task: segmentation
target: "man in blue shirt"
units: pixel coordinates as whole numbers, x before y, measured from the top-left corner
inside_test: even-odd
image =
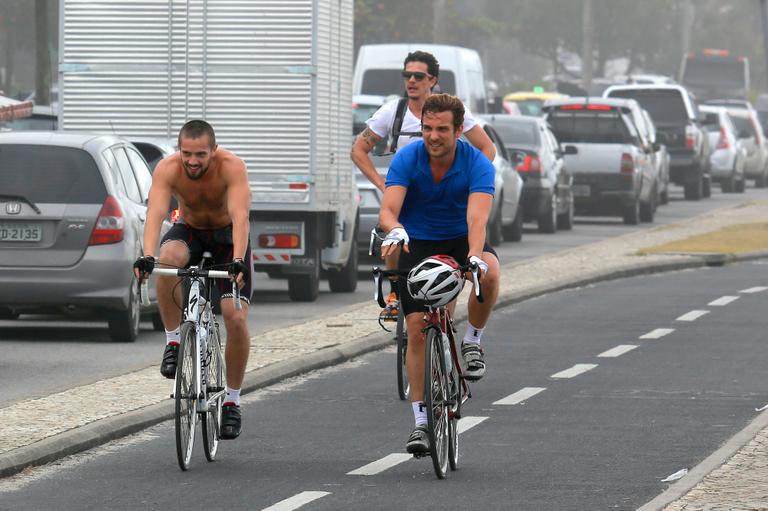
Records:
[[[468,328],[462,343],[462,354],[467,365],[465,377],[470,380],[480,379],[486,370],[480,339],[497,298],[500,272],[498,256],[485,240],[486,226],[493,201],[495,169],[490,161],[479,151],[459,138],[462,133],[464,109],[460,99],[447,94],[435,94],[426,99],[422,112],[422,139],[398,151],[388,171],[379,220],[381,226],[388,234],[382,245],[382,257],[389,255],[402,243],[403,251],[400,256],[399,269],[408,270],[425,258],[437,254],[450,255],[462,264],[469,260],[480,266],[484,303],[479,303],[473,293],[469,300]],[[423,401],[424,387],[424,307],[412,299],[405,286],[401,284],[401,305],[405,314],[408,333],[408,349],[406,365],[416,426],[407,443],[407,452],[415,454],[426,454],[430,449],[426,427],[427,419]]]

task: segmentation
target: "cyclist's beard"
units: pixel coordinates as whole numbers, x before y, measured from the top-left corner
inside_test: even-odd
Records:
[[[190,167],[186,162],[183,166],[186,174],[189,179],[194,180],[198,180],[202,178],[206,173],[210,165],[210,164],[203,167],[200,165],[194,168]],[[196,172],[198,173],[190,173],[192,172]]]

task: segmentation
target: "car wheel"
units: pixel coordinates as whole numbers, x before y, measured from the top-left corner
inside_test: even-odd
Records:
[[[557,216],[557,228],[563,230],[571,230],[573,226],[574,220],[574,212],[575,208],[572,193],[570,190],[567,197],[568,206],[567,211]]]
[[[684,185],[684,198],[687,200],[700,200],[702,197],[703,189],[703,185],[701,177],[694,181],[686,181]]]
[[[648,223],[653,222],[656,208],[656,203],[657,191],[654,185],[650,198],[648,202],[641,202],[639,210],[639,217],[640,221]]]
[[[356,290],[358,278],[358,249],[357,242],[353,241],[347,261],[346,265],[340,270],[329,270],[328,277],[330,290],[335,293],[350,293]]]
[[[551,234],[556,232],[557,219],[556,202],[556,193],[553,192],[550,196],[546,198],[543,207],[539,214],[538,221],[538,231],[541,233]]]
[[[503,236],[505,240],[510,241],[517,242],[521,241],[523,234],[523,217],[522,204],[519,203],[513,223],[508,226],[503,227]]]
[[[702,176],[702,197],[705,198],[710,198],[711,196],[711,177],[709,176]]]
[[[762,188],[766,187],[767,182],[766,175],[762,174],[755,179],[755,188]]]
[[[500,196],[499,201],[499,205],[493,219],[487,224],[487,240],[490,245],[494,247],[499,245],[503,242],[502,223],[502,214],[503,196]]]
[[[735,187],[735,191],[738,193],[745,193],[746,183],[746,179],[743,175],[740,180],[736,181]]]
[[[636,225],[639,223],[640,209],[640,202],[638,198],[636,198],[629,204],[625,205],[623,216],[623,220],[624,224],[629,225]]]
[[[127,309],[122,311],[108,311],[108,325],[110,337],[114,342],[134,342],[138,336],[139,332],[140,318],[140,310],[141,306],[139,296],[139,282],[132,282],[129,293],[129,301]]]

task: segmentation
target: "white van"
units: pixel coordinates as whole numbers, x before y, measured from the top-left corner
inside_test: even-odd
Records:
[[[401,75],[404,60],[409,53],[419,50],[433,54],[438,61],[440,69],[439,82],[440,91],[458,96],[473,113],[487,113],[487,96],[483,69],[479,54],[474,50],[456,46],[425,44],[373,44],[360,47],[354,72],[353,85],[353,94],[363,94],[387,96],[393,94],[402,95],[404,90],[404,82]]]

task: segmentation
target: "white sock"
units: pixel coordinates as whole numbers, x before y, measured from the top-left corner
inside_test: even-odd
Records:
[[[468,322],[467,325],[467,330],[463,339],[463,343],[468,344],[479,344],[484,330],[484,328],[479,328],[475,327]]]
[[[179,344],[180,340],[180,327],[175,328],[177,329],[171,331],[165,330],[167,344],[176,343],[174,344]]]
[[[426,409],[423,401],[419,401],[417,402],[412,402],[413,411],[415,420],[415,426],[423,425],[427,424],[427,420]]]
[[[227,386],[226,389],[226,396],[223,404],[232,404],[240,406],[240,389],[233,389]]]

